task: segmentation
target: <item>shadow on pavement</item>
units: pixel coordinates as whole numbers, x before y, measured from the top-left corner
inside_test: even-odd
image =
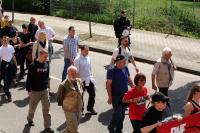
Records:
[[[109,123],[110,119],[111,119],[113,110],[111,109],[109,110],[105,111],[107,112],[101,112],[103,113],[99,114],[98,119],[98,121],[102,123],[102,125],[106,125],[106,127]]]
[[[13,103],[17,106],[21,108],[22,108],[28,105],[29,101],[29,97],[24,98],[26,99],[20,100],[15,100]]]
[[[181,87],[180,87],[175,90],[169,90],[169,96],[173,99],[170,102],[171,107],[174,114],[179,113],[183,114],[184,110],[183,108],[185,104],[185,101],[187,97],[188,92],[192,89],[193,84],[198,83],[200,83],[200,81],[192,81],[194,82],[190,82],[186,84]]]
[[[53,53],[52,58],[53,59],[59,59],[63,58],[64,54],[62,47],[61,49],[60,49],[57,51]]]
[[[0,106],[1,106],[6,103],[7,103],[6,95],[4,94],[0,94]],[[0,93],[1,93],[1,92],[0,91]]]
[[[90,120],[91,118],[91,114],[89,113],[85,113],[84,117],[82,117],[80,123],[83,123]]]
[[[26,124],[24,128],[22,133],[30,133],[30,129],[31,127],[27,125],[29,124]]]
[[[66,122],[63,123],[63,124],[58,127],[57,127],[56,131],[60,131],[59,132],[64,130],[66,127]]]

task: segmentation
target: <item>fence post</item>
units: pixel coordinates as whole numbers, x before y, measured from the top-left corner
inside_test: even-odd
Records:
[[[173,20],[173,0],[171,0],[170,9],[170,34],[173,34],[173,23],[174,25]]]
[[[90,38],[92,38],[91,23],[91,13],[89,11],[89,28]]]
[[[135,28],[134,24],[135,20],[135,0],[133,0],[133,9],[132,22],[132,27]]]
[[[12,21],[14,24],[14,0],[12,0]]]

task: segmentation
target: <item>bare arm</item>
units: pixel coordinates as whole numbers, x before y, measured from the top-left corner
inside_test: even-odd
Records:
[[[194,109],[191,103],[189,102],[185,105],[184,110],[184,117],[186,117],[190,115],[191,115],[192,110]]]
[[[156,75],[152,74],[151,76],[152,80],[152,89],[157,90],[158,90],[158,87],[156,81]]]
[[[107,79],[106,83],[106,87],[108,96],[108,102],[107,100],[108,104],[110,104],[112,103],[112,97],[111,90],[111,86],[112,80],[108,79]]]
[[[130,60],[133,65],[134,66],[137,73],[139,72],[139,70],[136,65],[135,60],[133,56],[131,56]]]

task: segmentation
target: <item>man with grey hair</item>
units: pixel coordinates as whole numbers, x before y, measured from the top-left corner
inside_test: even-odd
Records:
[[[74,66],[69,66],[67,70],[67,78],[59,85],[57,95],[57,101],[59,106],[62,106],[63,110],[65,114],[67,127],[66,128],[64,132],[65,133],[79,133],[78,130],[78,126],[80,122],[81,117],[82,103],[82,99],[81,95],[82,87],[81,81],[78,77],[77,79],[77,68]]]
[[[152,73],[152,89],[157,90],[158,90],[164,94],[164,95],[168,96],[168,90],[172,83],[174,75],[174,71],[176,67],[174,65],[171,59],[172,54],[172,50],[169,48],[167,47],[163,49],[162,53],[162,57],[158,59],[154,65],[154,67]]]

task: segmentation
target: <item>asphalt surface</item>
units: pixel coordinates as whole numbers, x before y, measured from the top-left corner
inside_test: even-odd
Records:
[[[27,93],[25,90],[24,85],[25,79],[20,81],[17,88],[12,88],[11,92],[13,96],[13,102],[9,103],[5,103],[5,95],[0,88],[0,133],[40,133],[43,129],[43,120],[41,104],[37,107],[34,119],[35,125],[34,127],[28,128],[27,125],[26,118],[28,110],[28,102]],[[90,55],[92,63],[92,68],[97,87],[96,94],[96,101],[95,108],[99,114],[95,116],[91,116],[87,114],[82,117],[81,123],[79,127],[81,133],[107,133],[107,126],[111,117],[112,109],[111,111],[112,106],[107,104],[107,96],[105,88],[106,74],[104,67],[104,65],[109,64],[111,57],[100,53],[90,52]],[[184,100],[188,91],[191,87],[194,82],[200,82],[199,76],[197,76],[177,71],[176,70],[174,79],[174,83],[171,87],[169,93],[172,98],[171,103],[174,113],[179,113],[183,111]],[[52,76],[51,85],[51,90],[56,93],[60,81],[64,63],[63,58],[63,54],[62,45],[54,44],[55,51],[51,65],[51,78]],[[61,107],[57,106],[55,94],[51,99],[51,109],[50,109],[52,116],[52,128],[58,133],[65,128],[65,119],[64,114]],[[151,88],[151,73],[153,66],[145,63],[136,62],[141,72],[147,76],[147,81],[146,85],[150,94],[154,92]],[[124,122],[124,131],[130,133],[132,132],[132,128],[127,115]],[[134,68],[131,64],[129,66],[132,79],[135,74]],[[87,92],[85,95],[85,104],[87,104]]]

